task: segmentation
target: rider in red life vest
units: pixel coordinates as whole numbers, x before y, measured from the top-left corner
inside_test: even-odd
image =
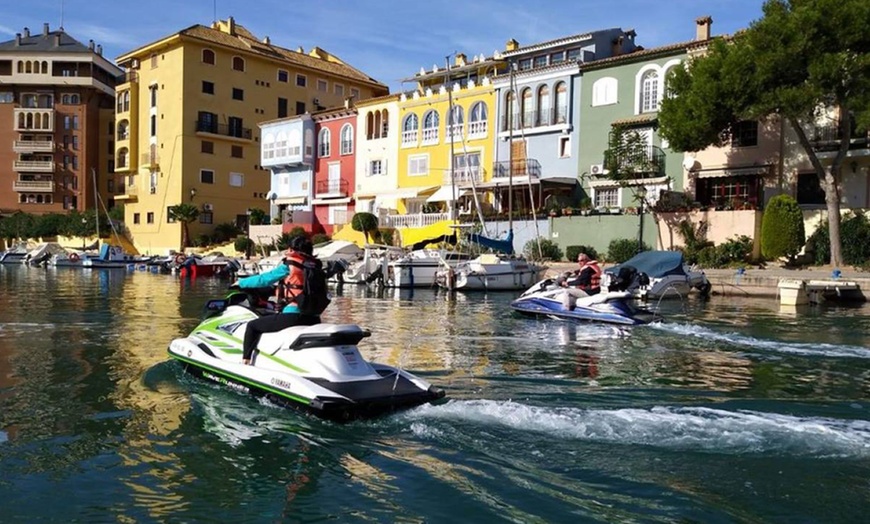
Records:
[[[580,268],[573,273],[572,278],[561,281],[561,285],[566,288],[563,298],[563,304],[566,309],[573,310],[577,298],[596,294],[600,292],[600,283],[602,271],[597,261],[592,259],[586,254],[582,252],[578,254],[577,261]]]
[[[243,352],[242,359],[244,364],[250,364],[253,353],[259,342],[262,333],[276,332],[297,325],[313,325],[321,323],[320,316],[301,313],[297,304],[293,298],[302,292],[304,281],[304,274],[302,269],[288,262],[293,261],[301,263],[306,255],[311,256],[313,252],[313,246],[310,240],[303,236],[297,236],[292,239],[289,249],[285,253],[285,263],[280,264],[274,269],[265,273],[241,279],[237,282],[241,289],[266,287],[283,280],[283,286],[279,285],[279,299],[283,299],[286,304],[279,314],[263,316],[251,321],[247,325],[243,345]],[[284,290],[284,295],[280,296],[282,286]]]

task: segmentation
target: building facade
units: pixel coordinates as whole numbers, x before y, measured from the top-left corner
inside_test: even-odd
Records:
[[[354,189],[355,211],[372,213],[379,217],[379,223],[386,226],[385,220],[388,215],[395,212],[399,195],[398,170],[398,95],[388,95],[358,102],[357,106],[358,115],[352,147],[355,158],[355,182]]]
[[[111,173],[114,91],[121,70],[103,57],[101,48],[91,41],[85,46],[60,29],[52,31],[46,22],[41,33],[31,33],[27,27],[12,40],[0,43],[0,188],[0,213],[19,211],[37,214],[56,212],[93,210],[98,208],[95,186],[106,208],[112,207],[113,183]]]
[[[190,226],[192,238],[210,234],[217,224],[231,223],[244,228],[250,209],[265,209],[273,178],[282,174],[262,164],[260,129],[254,124],[342,105],[346,97],[365,98],[386,94],[387,87],[320,48],[290,50],[272,44],[268,37],[259,39],[231,18],[207,26],[196,25],[122,55],[116,62],[127,70],[126,82],[117,88],[117,131],[115,167],[121,194],[115,197],[125,202],[125,218],[132,241],[143,252],[157,253],[181,247],[181,226],[169,218],[168,208],[183,203],[195,204],[200,210],[198,221]],[[276,153],[294,148],[315,147],[313,138],[303,144],[301,135],[296,145],[275,142]]]
[[[570,36],[522,47],[513,39],[509,40],[501,57],[511,65],[513,73],[503,74],[495,79],[498,133],[494,179],[501,186],[507,185],[508,177],[514,178],[516,208],[525,209],[567,203],[577,198],[577,172],[581,112],[579,67],[582,63],[635,51],[635,31],[614,28]],[[526,186],[535,187],[530,192]]]
[[[349,101],[346,106],[317,112],[312,115],[316,140],[314,178],[312,201],[315,222],[325,234],[332,235],[340,228],[349,223],[354,211],[354,206],[352,197],[356,181],[356,150],[354,142],[354,136],[357,125],[357,110]]]
[[[270,171],[270,189],[266,196],[272,217],[280,217],[283,231],[287,231],[298,226],[311,233],[320,232],[314,219],[313,207],[315,143],[314,122],[309,114],[262,123],[260,127],[262,142],[260,164]]]

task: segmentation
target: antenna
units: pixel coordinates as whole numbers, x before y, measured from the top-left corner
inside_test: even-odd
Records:
[[[216,15],[217,7],[217,0],[213,0],[213,22],[216,22],[217,20],[217,13]]]
[[[63,31],[64,17],[64,0],[61,0],[60,5],[61,3],[61,7],[60,26],[60,30]]]

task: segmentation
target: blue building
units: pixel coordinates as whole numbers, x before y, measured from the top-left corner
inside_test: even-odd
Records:
[[[282,224],[289,225],[310,226],[313,222],[312,207],[315,151],[314,122],[308,113],[288,118],[261,123],[261,165],[271,171],[270,191],[267,196],[270,202],[270,213],[272,220],[280,216]]]

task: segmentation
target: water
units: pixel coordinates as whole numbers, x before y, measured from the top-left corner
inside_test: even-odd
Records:
[[[375,420],[339,425],[289,411],[186,376],[166,355],[167,342],[192,330],[205,299],[222,293],[225,284],[208,279],[186,284],[171,276],[111,271],[51,270],[1,266],[0,281],[0,495],[3,522],[274,522],[279,521],[512,522],[854,522],[864,520],[870,491],[870,307],[816,307],[794,312],[780,311],[774,299],[715,298],[662,303],[665,325],[625,328],[515,317],[506,307],[512,295],[448,295],[431,291],[390,291],[380,296],[361,288],[345,289],[328,311],[326,319],[360,323],[374,332],[361,348],[367,358],[406,367],[447,390],[450,401]]]

